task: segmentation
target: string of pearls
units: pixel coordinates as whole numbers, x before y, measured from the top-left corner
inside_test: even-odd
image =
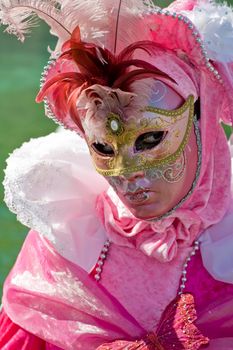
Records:
[[[200,244],[198,240],[196,240],[193,246],[191,251],[186,259],[184,264],[183,267],[181,277],[181,285],[180,283],[178,294],[183,294],[184,290],[186,286],[187,278],[187,272],[188,266],[191,260],[196,254],[196,253],[199,249],[199,244]],[[105,260],[106,262],[107,257],[111,244],[111,243],[108,239],[104,244],[98,260],[96,265],[94,279],[98,282],[100,281],[102,272],[103,272],[103,267]]]
[[[183,266],[181,278],[181,283],[180,285],[178,294],[182,294],[184,291],[186,285],[187,279],[187,272],[188,266],[192,258],[193,257],[197,254],[196,253],[199,249],[199,241],[195,241],[192,250],[186,259],[186,260]]]
[[[101,279],[101,276],[103,268],[104,263],[107,257],[110,246],[111,243],[108,239],[104,244],[104,245],[101,252],[98,260],[96,265],[97,267],[95,269],[95,273],[94,277],[97,282]]]

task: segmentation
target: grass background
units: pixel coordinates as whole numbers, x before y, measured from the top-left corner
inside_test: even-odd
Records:
[[[26,41],[23,46],[15,37],[12,37],[0,31],[0,296],[3,282],[10,269],[14,262],[28,229],[17,222],[15,215],[10,213],[3,201],[3,188],[1,184],[4,176],[3,171],[5,167],[5,160],[14,149],[31,138],[48,134],[55,129],[55,124],[43,115],[43,105],[37,105],[34,101],[38,90],[40,75],[42,70],[48,59],[47,46],[53,47],[55,39],[49,35],[47,25],[41,24]],[[165,6],[172,1],[162,1],[158,2],[161,6]]]

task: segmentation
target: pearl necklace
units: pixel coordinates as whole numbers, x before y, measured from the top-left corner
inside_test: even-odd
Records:
[[[95,272],[94,277],[97,282],[100,281],[104,263],[107,257],[108,253],[111,243],[108,239],[104,244],[103,248],[102,249],[98,260],[95,268]]]
[[[191,251],[186,259],[184,264],[183,267],[181,277],[181,283],[179,287],[178,292],[179,295],[183,293],[186,285],[187,279],[187,272],[188,266],[191,260],[196,254],[196,253],[199,249],[199,242],[200,241],[196,240],[193,246]],[[97,282],[99,282],[101,278],[101,275],[103,271],[103,266],[108,254],[111,244],[110,240],[107,240],[104,244],[103,248],[102,249],[98,260],[96,265],[94,277]]]
[[[188,265],[190,262],[193,256],[195,256],[197,251],[198,251],[200,247],[199,246],[199,242],[197,239],[194,243],[192,250],[189,254],[185,261],[184,265],[183,266],[181,278],[181,283],[180,285],[178,294],[182,294],[184,292],[186,281],[187,283],[187,273]]]

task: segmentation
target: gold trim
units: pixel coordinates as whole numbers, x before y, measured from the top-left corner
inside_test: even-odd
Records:
[[[194,103],[194,97],[191,95],[190,95],[182,106],[177,109],[171,110],[167,110],[158,108],[151,106],[146,107],[140,111],[144,112],[146,111],[162,115],[174,117],[175,116],[179,116],[184,113],[187,109],[189,107]]]

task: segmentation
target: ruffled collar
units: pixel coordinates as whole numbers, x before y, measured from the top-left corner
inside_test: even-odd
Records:
[[[202,227],[202,222],[200,218],[193,210],[177,209],[175,213],[167,218],[156,222],[148,222],[135,218],[123,204],[111,188],[108,191],[100,195],[97,200],[97,212],[106,230],[107,235],[112,242],[119,245],[138,249],[148,256],[153,257],[162,262],[168,262],[174,259],[179,248],[190,247],[195,239],[201,231]]]

